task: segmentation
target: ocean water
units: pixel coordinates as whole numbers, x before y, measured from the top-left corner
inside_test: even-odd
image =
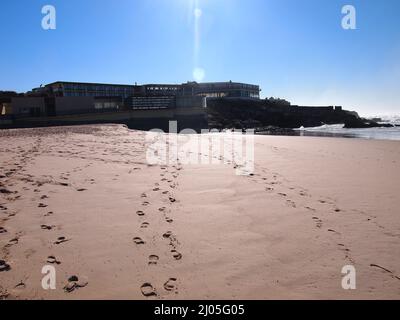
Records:
[[[309,128],[305,128],[295,129],[299,136],[314,136],[333,137],[356,138],[368,139],[389,140],[396,140],[400,141],[400,127],[386,128],[376,128],[354,129],[348,129],[344,128],[344,124],[339,124],[335,125],[325,125],[318,127]]]
[[[375,128],[353,129],[348,129],[344,128],[344,124],[337,124],[333,125],[325,125],[317,127],[307,128],[302,128],[296,129],[297,134],[301,136],[313,136],[336,137],[357,138],[368,139],[391,140],[396,140],[400,141],[400,127],[384,128]],[[400,115],[389,115],[379,116],[379,115],[375,118],[381,118],[383,123],[389,123],[395,125],[400,125]]]

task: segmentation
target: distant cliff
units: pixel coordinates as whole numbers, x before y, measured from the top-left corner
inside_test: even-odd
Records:
[[[209,127],[218,129],[227,128],[236,128],[240,129],[253,128],[258,128],[272,126],[282,128],[314,127],[326,124],[340,124],[344,123],[347,128],[358,128],[382,126],[373,121],[360,118],[356,112],[348,111],[344,110],[340,107],[315,107],[295,106],[291,105],[284,100],[275,99],[257,100],[233,99],[226,99],[208,99],[207,106]]]

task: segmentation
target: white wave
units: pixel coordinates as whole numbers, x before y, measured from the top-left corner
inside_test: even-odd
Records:
[[[381,119],[383,123],[388,123],[400,125],[400,114],[395,114],[391,113],[393,114],[378,114],[374,116],[368,117],[368,119],[379,118]]]
[[[336,137],[359,138],[368,139],[391,140],[400,140],[400,127],[385,128],[385,127],[370,128],[348,129],[344,128],[344,125],[340,124],[335,125],[325,125],[317,127],[307,128],[302,128],[296,129],[300,134],[302,136],[312,135],[313,136]]]
[[[338,124],[328,125],[326,124],[321,126],[315,127],[301,127],[294,130],[307,131],[334,131],[341,130],[343,129],[345,125],[343,124]]]

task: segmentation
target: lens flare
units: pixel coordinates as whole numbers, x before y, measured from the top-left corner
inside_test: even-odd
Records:
[[[202,14],[202,10],[200,8],[196,8],[194,11],[194,15],[196,19],[201,18]]]
[[[198,82],[200,82],[204,79],[205,75],[205,73],[204,69],[199,67],[200,42],[200,24],[201,18],[203,14],[202,10],[200,9],[198,5],[198,1],[196,1],[195,6],[195,8],[193,12],[194,18],[194,62],[193,79]]]
[[[193,71],[193,79],[197,82],[202,82],[205,77],[205,70],[202,68],[196,67]]]

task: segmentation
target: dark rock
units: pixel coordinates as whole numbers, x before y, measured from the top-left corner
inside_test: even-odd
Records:
[[[388,123],[380,123],[379,126],[382,127],[391,128],[396,127],[392,124]]]
[[[389,124],[381,124],[371,120],[369,120],[362,118],[356,118],[352,119],[348,119],[345,121],[345,125],[344,128],[370,128],[389,127],[393,127],[393,125]]]
[[[273,127],[294,129],[302,127],[313,127],[320,126],[324,124],[333,124],[346,123],[350,127],[366,127],[366,119],[361,119],[356,112],[348,111],[333,106],[319,107],[296,106],[283,103],[271,103],[267,100],[222,99],[211,99],[207,101],[207,108],[209,128],[223,129],[226,128],[235,128],[240,129]],[[277,132],[277,129],[269,128],[265,131]]]

